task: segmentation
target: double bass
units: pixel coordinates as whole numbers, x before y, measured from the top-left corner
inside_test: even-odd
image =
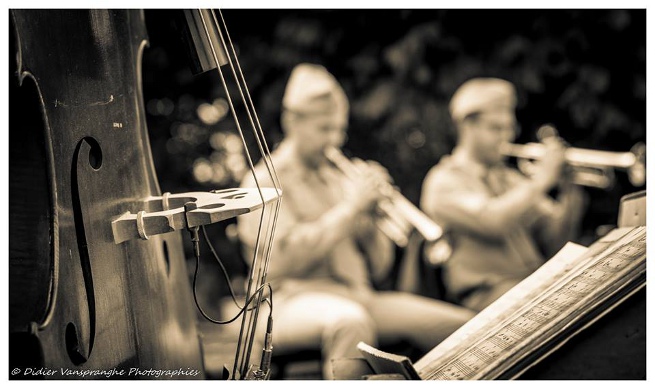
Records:
[[[10,10],[12,71],[10,75],[9,236],[9,313],[10,379],[38,378],[205,379],[200,341],[196,327],[196,314],[182,244],[186,231],[197,234],[199,227],[265,206],[279,198],[280,191],[242,190],[173,194],[161,193],[150,150],[141,89],[141,58],[148,41],[142,10],[85,10],[77,9],[21,10]],[[267,265],[262,259],[248,293],[261,293]],[[243,314],[244,339],[253,337],[253,319]],[[264,235],[260,257],[264,258],[268,253]],[[258,306],[245,311],[256,313]],[[248,297],[254,304],[260,300]]]

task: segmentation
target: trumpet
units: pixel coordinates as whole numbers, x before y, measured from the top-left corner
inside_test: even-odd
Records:
[[[639,187],[645,184],[646,176],[645,157],[646,147],[643,142],[638,142],[627,152],[621,152],[603,151],[570,147],[565,150],[565,162],[572,167],[573,172],[572,179],[574,184],[605,189],[609,189],[613,184],[615,179],[614,170],[621,170],[627,172],[630,183],[635,187]],[[529,175],[533,172],[534,165],[529,161],[539,160],[545,157],[545,146],[540,143],[528,143],[523,145],[517,144],[506,144],[501,147],[501,153],[506,156],[517,158],[517,165],[522,172]],[[542,132],[557,133],[552,126],[544,126],[538,131]]]
[[[378,228],[397,245],[401,247],[407,246],[410,234],[414,228],[419,232],[426,241],[431,242],[436,241],[443,236],[443,229],[405,197],[389,183],[381,185],[380,191],[386,197],[378,202],[377,207],[381,214],[376,220]],[[357,180],[361,175],[361,169],[345,156],[336,148],[328,148],[325,152],[326,158],[345,176],[351,180]]]

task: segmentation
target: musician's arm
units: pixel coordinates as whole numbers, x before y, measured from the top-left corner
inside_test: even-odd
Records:
[[[302,276],[320,263],[338,242],[351,234],[351,229],[356,219],[357,210],[349,204],[343,203],[337,205],[314,221],[301,221],[293,210],[283,201],[279,216],[273,244],[272,259],[269,270],[269,274],[273,279],[279,275],[287,277]],[[242,242],[253,250],[255,245],[259,219],[261,212],[254,212],[239,217],[239,232]]]
[[[526,179],[518,183],[504,194],[497,197],[492,197],[483,190],[467,184],[460,175],[449,172],[431,171],[424,182],[421,200],[421,207],[432,218],[454,228],[462,229],[490,239],[500,239],[522,222],[548,190],[548,184],[537,180]]]

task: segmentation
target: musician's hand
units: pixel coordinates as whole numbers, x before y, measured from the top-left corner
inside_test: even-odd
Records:
[[[376,204],[382,197],[380,191],[377,189],[375,181],[370,177],[363,177],[361,181],[353,182],[346,192],[346,195],[344,201],[348,202],[353,208],[356,213],[363,212],[368,212],[372,211]]]
[[[375,175],[378,179],[381,185],[390,184],[394,183],[387,169],[377,162],[375,161],[369,160],[365,162],[367,170],[370,174]]]
[[[386,169],[376,161],[364,161],[357,159],[353,160],[359,171],[363,177],[371,177],[374,181],[376,186],[381,189],[382,196],[391,196],[388,192],[393,190],[392,184],[393,180]]]
[[[554,137],[550,137],[543,140],[542,142],[545,148],[545,152],[544,156],[537,164],[535,173],[533,177],[534,180],[545,189],[550,189],[558,183],[562,175],[563,170],[566,165],[565,153],[566,149],[564,142],[560,138]]]
[[[376,164],[356,159],[352,161],[356,165],[358,173],[358,179],[354,180],[350,183],[345,202],[349,201],[358,212],[367,212],[371,211],[378,201],[386,197],[380,189],[391,180],[386,170],[381,166]]]

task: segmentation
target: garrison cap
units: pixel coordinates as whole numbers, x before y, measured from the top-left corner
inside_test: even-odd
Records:
[[[474,113],[493,112],[504,112],[513,114],[516,106],[516,91],[514,85],[508,81],[496,78],[475,78],[467,81],[458,88],[451,99],[449,108],[452,119],[457,122]]]
[[[284,109],[293,112],[303,114],[318,114],[339,113],[347,115],[349,107],[347,98],[343,89],[333,75],[327,71],[325,67],[315,64],[303,63],[296,66],[292,71],[286,87],[282,103]]]

